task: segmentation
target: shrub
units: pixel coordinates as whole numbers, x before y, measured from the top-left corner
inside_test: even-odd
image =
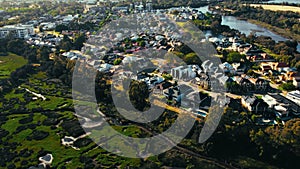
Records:
[[[50,135],[48,134],[50,133],[43,131],[36,130],[32,132],[32,139],[37,140],[42,140]]]
[[[20,125],[21,124],[24,124],[29,123],[33,121],[33,117],[31,116],[29,117],[27,117],[19,120]]]
[[[284,83],[279,86],[279,87],[281,90],[290,91],[297,89],[296,88],[293,84],[292,82],[287,82],[289,83]]]

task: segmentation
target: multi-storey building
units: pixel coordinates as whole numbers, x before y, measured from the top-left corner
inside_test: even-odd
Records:
[[[31,25],[6,25],[8,26],[1,27],[0,30],[0,38],[4,38],[10,35],[11,36],[15,38],[25,38],[26,36],[34,34],[34,27]]]

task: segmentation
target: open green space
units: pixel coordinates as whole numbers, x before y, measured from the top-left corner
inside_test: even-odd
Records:
[[[10,77],[10,74],[17,69],[27,64],[28,62],[24,57],[16,55],[16,54],[9,53],[7,56],[0,56],[0,79],[2,79]]]

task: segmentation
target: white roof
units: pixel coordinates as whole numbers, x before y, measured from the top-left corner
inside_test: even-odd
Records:
[[[262,98],[270,107],[277,104],[279,103],[277,102],[276,99],[269,95],[264,95]]]
[[[281,111],[287,111],[287,108],[284,107],[280,105],[273,107],[276,109],[274,110]]]

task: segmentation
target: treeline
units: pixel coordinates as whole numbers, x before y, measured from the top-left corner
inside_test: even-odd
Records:
[[[70,22],[70,23],[66,25],[67,24],[61,24],[56,26],[55,29],[56,32],[68,31],[72,31],[83,30],[90,31],[95,30],[95,24],[91,22],[88,21],[84,23],[79,23],[75,21],[74,21]],[[42,31],[44,30],[39,30]]]
[[[256,116],[249,112],[243,112],[237,109],[241,106],[234,106],[234,108],[226,108],[220,122],[217,130],[209,140],[204,145],[206,149],[206,153],[211,156],[228,161],[234,159],[239,160],[241,156],[249,157],[275,166],[281,168],[296,168],[300,154],[299,144],[300,146],[300,134],[299,129],[300,119],[296,118],[286,122],[286,125],[262,126],[258,126],[253,124],[255,120]],[[261,164],[257,164],[253,161],[244,159],[249,163],[249,168],[261,168]],[[266,165],[262,168],[269,168]]]
[[[14,39],[7,38],[3,39],[0,39],[0,55],[4,56],[8,54],[8,52],[14,53],[21,56],[25,57],[28,61],[30,63],[39,63],[47,61],[49,61],[49,55],[54,52],[48,47],[46,46],[33,46],[28,44],[22,39]],[[64,36],[62,40],[59,45],[55,48],[56,54],[58,54],[61,50],[65,51],[74,50],[79,50],[83,47],[83,43],[87,40],[84,34],[78,34],[74,36],[74,40],[71,40],[68,36]]]
[[[44,16],[44,17],[48,14],[52,16],[62,15],[66,15],[70,14],[73,15],[78,14],[82,14],[84,9],[84,7],[82,4],[74,2],[67,3],[63,3],[55,4],[49,1],[48,2],[44,1],[46,2],[40,2],[36,4],[34,8],[30,7],[31,4],[25,4],[21,6],[17,7],[7,7],[7,10],[5,10],[1,13],[0,18],[0,26],[9,25],[28,22],[34,19],[38,19],[39,17]],[[7,16],[19,16],[15,18],[17,19],[9,20],[8,20]]]
[[[276,5],[281,4],[279,5],[296,6],[300,6],[299,4],[291,3],[288,2],[288,0],[285,2],[277,3],[279,2],[268,2],[272,0],[237,0],[239,1],[235,0],[223,0],[223,2],[236,3],[242,4],[243,3],[248,3],[263,4],[269,4]]]
[[[64,37],[60,44],[55,51],[51,50],[49,47],[43,46],[32,46],[28,44],[22,39],[0,39],[0,56],[6,56],[10,52],[22,56],[28,60],[28,65],[23,66],[23,67],[18,69],[11,74],[11,79],[13,83],[17,85],[23,81],[29,75],[36,72],[41,71],[45,71],[50,78],[58,78],[67,85],[71,86],[72,78],[72,74],[74,66],[76,61],[70,60],[65,57],[61,55],[60,50],[67,51],[74,49],[80,49],[85,41],[84,35],[79,35],[74,42],[70,40],[67,36]],[[39,65],[38,67],[34,67],[34,64]]]
[[[193,7],[199,7],[203,6],[208,5],[208,3],[207,1],[191,0],[155,0],[151,1],[153,2],[153,8],[156,9],[164,9],[172,7],[188,6]]]

